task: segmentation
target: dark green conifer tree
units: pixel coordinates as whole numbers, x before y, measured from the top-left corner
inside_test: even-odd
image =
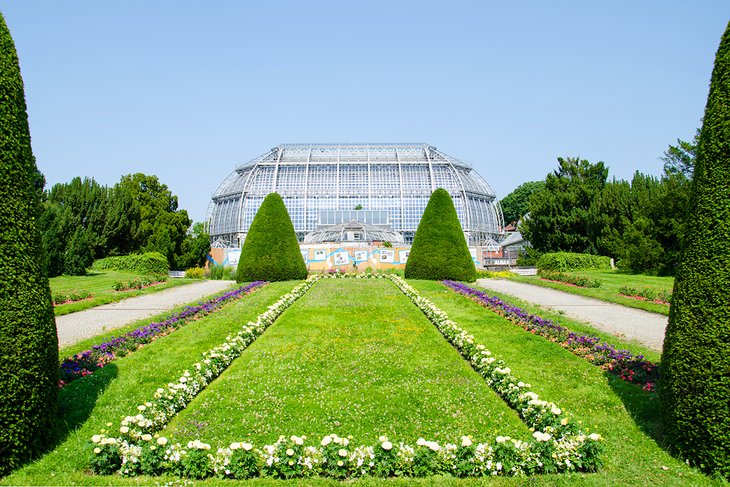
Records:
[[[421,218],[408,259],[405,270],[405,278],[437,280],[448,279],[470,282],[476,280],[476,270],[460,223],[452,200],[446,189],[438,188],[432,194]]]
[[[37,171],[32,152],[23,85],[16,50],[4,18],[0,13],[0,477],[47,448],[51,439],[56,412],[59,367],[57,334],[48,279],[45,271],[41,237],[36,221],[39,211],[39,192],[36,187]]]
[[[691,225],[686,226],[685,243],[675,281],[673,297],[663,351],[660,390],[666,437],[672,447],[692,464],[726,479],[730,478],[730,88],[730,26],[729,22],[717,52],[703,124],[698,143],[690,201]]]
[[[304,279],[307,275],[307,269],[302,256],[294,228],[282,198],[276,193],[270,193],[264,200],[256,214],[250,227],[243,246],[237,270],[236,277],[238,282],[252,281],[257,280],[278,281]]]

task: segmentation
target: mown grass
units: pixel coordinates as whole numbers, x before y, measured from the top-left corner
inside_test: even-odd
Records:
[[[511,425],[512,419],[475,418],[475,408],[492,409],[493,397],[487,395],[488,404],[475,404],[474,399],[488,387],[482,382],[473,386],[459,374],[465,363],[450,360],[454,351],[436,344],[441,338],[415,325],[420,311],[394,294],[396,289],[376,293],[369,281],[351,281],[363,287],[363,295],[338,281],[321,282],[291,308],[214,383],[178,419],[176,429],[197,432],[196,420],[206,435],[220,435],[216,440],[238,439],[241,428],[260,429],[258,438],[275,438],[280,431],[286,434],[306,434],[305,428],[326,434],[339,426],[341,434],[385,434],[402,437],[384,428],[394,424],[405,433],[429,427],[448,432],[451,423]],[[460,479],[438,476],[425,479],[357,479],[353,485],[717,485],[661,449],[661,425],[654,396],[619,380],[547,340],[531,334],[435,282],[410,281],[419,290],[509,365],[515,376],[532,384],[532,389],[543,398],[555,402],[583,422],[584,428],[602,434],[606,442],[605,467],[596,474],[551,475],[526,478]],[[60,438],[54,451],[0,481],[4,485],[154,485],[174,481],[172,477],[129,478],[92,476],[87,471],[88,440],[109,422],[116,428],[121,418],[150,396],[159,384],[174,380],[184,368],[198,359],[201,352],[221,342],[226,335],[257,315],[295,285],[291,282],[272,284],[210,316],[200,319],[89,376],[61,390],[62,425],[57,433]],[[434,408],[416,429],[394,412],[386,395],[423,389],[436,398],[445,394],[437,388],[464,387],[468,392],[464,409]],[[318,478],[288,482],[270,479],[255,479],[245,485],[339,485],[343,483]],[[330,398],[332,406],[350,403],[352,408],[320,408],[307,403],[311,390],[315,404]],[[216,411],[217,397],[240,410]],[[234,482],[210,479],[194,485],[238,485]],[[374,402],[382,404],[381,418],[375,409],[355,408]],[[460,395],[439,399],[462,408]],[[341,394],[340,389],[350,387],[350,380],[359,380],[361,385]],[[398,403],[399,410],[423,406],[417,403]],[[388,381],[398,381],[405,374],[410,378],[389,389]],[[380,379],[369,373],[373,368],[384,370]],[[360,387],[370,388],[361,404]],[[280,405],[295,396],[290,409]],[[256,394],[281,387],[276,394]],[[360,417],[376,423],[367,428]],[[463,417],[448,418],[461,409]],[[352,326],[343,322],[342,316],[351,318]],[[319,321],[318,332],[308,331]],[[379,301],[389,313],[381,314]],[[201,414],[206,403],[210,414]],[[339,385],[328,386],[330,377]],[[389,331],[376,338],[379,329]],[[370,353],[354,353],[360,347]],[[257,367],[249,374],[245,369],[250,366]],[[392,362],[393,370],[382,368]]]
[[[435,282],[413,281],[412,285],[433,302],[498,356],[506,361],[515,376],[531,384],[536,393],[555,402],[582,421],[586,429],[600,433],[605,439],[605,466],[599,473],[587,475],[544,476],[531,479],[530,485],[564,485],[588,483],[595,485],[710,485],[714,482],[668,454],[662,447],[662,427],[657,396],[625,382],[572,354],[559,345],[527,332],[492,312]],[[632,345],[613,337],[609,343],[636,350]],[[573,323],[563,323],[570,328],[579,328]],[[518,480],[514,484],[525,483]]]
[[[617,271],[595,270],[569,272],[573,274],[598,280],[602,284],[597,288],[583,288],[542,279],[537,276],[529,276],[511,275],[510,279],[526,283],[559,290],[574,294],[597,299],[647,311],[667,315],[669,311],[669,305],[645,301],[624,296],[619,293],[619,287],[626,286],[639,289],[648,287],[658,291],[672,291],[674,277],[665,277],[625,274]]]
[[[249,441],[259,446],[274,443],[279,436],[305,435],[317,445],[323,436],[333,433],[343,436],[353,435],[355,445],[375,443],[381,434],[413,445],[419,437],[458,443],[462,435],[471,435],[477,440],[487,441],[501,434],[527,439],[531,434],[519,418],[441,336],[437,330],[390,280],[322,280],[306,295],[298,301],[215,382],[178,415],[162,434],[182,443],[198,439],[223,447],[234,441]]]
[[[44,457],[5,478],[0,482],[4,485],[85,485],[154,484],[157,479],[123,479],[119,477],[100,477],[87,474],[88,439],[109,423],[117,427],[121,419],[152,395],[158,386],[177,378],[183,369],[197,360],[203,352],[223,342],[227,336],[249,320],[254,319],[283,294],[294,288],[295,282],[282,282],[271,284],[209,316],[193,322],[171,334],[146,345],[134,353],[113,362],[90,376],[74,381],[60,391],[58,431],[51,432],[57,439],[57,447]]]
[[[55,316],[59,316],[122,300],[131,297],[158,292],[165,289],[196,282],[196,280],[184,278],[169,279],[165,282],[144,288],[125,291],[116,291],[112,288],[117,281],[129,282],[142,276],[132,273],[113,271],[89,271],[86,276],[60,276],[49,279],[52,293],[84,290],[92,293],[93,297],[91,298],[71,303],[63,304],[54,307]]]

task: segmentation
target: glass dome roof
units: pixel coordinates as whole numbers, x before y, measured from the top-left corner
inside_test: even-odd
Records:
[[[354,144],[283,144],[236,168],[217,188],[208,209],[207,222],[213,245],[221,247],[240,247],[255,214],[267,193],[276,192],[282,196],[300,240],[324,223],[319,220],[329,210],[353,210],[360,209],[387,212],[391,229],[402,235],[406,242],[411,242],[431,193],[437,188],[444,188],[450,193],[463,229],[470,245],[477,245],[501,235],[503,226],[502,212],[493,189],[471,166],[445,154],[425,143],[358,143]]]

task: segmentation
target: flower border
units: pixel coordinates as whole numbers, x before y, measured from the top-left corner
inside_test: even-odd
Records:
[[[312,276],[280,299],[254,322],[250,322],[234,337],[204,354],[203,360],[193,365],[193,372],[185,370],[178,381],[157,389],[153,400],[138,406],[138,414],[124,418],[119,429],[120,437],[107,436],[105,430],[92,437],[91,467],[97,473],[106,474],[119,472],[125,475],[172,473],[191,478],[203,478],[214,475],[224,478],[248,478],[260,475],[284,478],[305,477],[316,475],[345,478],[363,475],[388,476],[418,476],[446,473],[462,477],[484,475],[517,475],[577,471],[594,471],[601,466],[601,436],[596,434],[585,435],[571,417],[553,403],[542,400],[530,389],[530,385],[517,380],[506,365],[455,323],[441,310],[396,275],[371,274],[321,274]],[[475,444],[470,436],[462,436],[460,444],[443,445],[420,438],[414,446],[403,443],[394,444],[382,436],[376,445],[349,446],[351,438],[341,438],[334,434],[323,437],[319,446],[304,446],[305,436],[280,437],[274,444],[256,448],[251,443],[237,442],[210,454],[211,446],[198,440],[188,442],[187,449],[157,434],[177,412],[185,408],[190,401],[224,370],[285,310],[322,278],[344,278],[388,278],[417,306],[483,378],[520,416],[533,431],[533,441],[527,442],[499,435],[490,443]]]
[[[518,307],[508,303],[495,296],[490,297],[486,293],[459,282],[444,280],[443,284],[450,289],[487,308],[521,327],[531,333],[539,335],[548,340],[558,344],[575,354],[608,371],[625,381],[642,386],[643,391],[654,392],[660,371],[659,365],[645,359],[643,355],[635,355],[631,351],[618,349],[595,336],[578,334],[548,319],[529,313]]]
[[[59,387],[63,387],[75,380],[91,374],[111,362],[136,350],[143,345],[163,336],[168,335],[182,326],[192,319],[212,313],[228,302],[253,292],[268,284],[266,281],[255,281],[193,306],[187,306],[179,312],[171,314],[165,321],[150,323],[129,332],[119,337],[114,337],[109,340],[63,360],[60,365],[60,373]]]

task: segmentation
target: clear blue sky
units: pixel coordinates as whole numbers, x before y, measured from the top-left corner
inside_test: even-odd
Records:
[[[111,186],[124,174],[139,172],[156,175],[171,188],[195,222],[203,220],[212,192],[235,167],[284,142],[426,142],[474,166],[502,198],[524,181],[539,180],[556,168],[557,156],[576,156],[608,164],[612,178],[629,179],[635,170],[659,176],[663,151],[678,139],[691,140],[703,114],[714,55],[730,16],[730,1],[546,1],[536,2],[257,1],[82,1],[0,0],[0,5],[18,49],[28,105],[34,153],[49,185],[84,175]]]

